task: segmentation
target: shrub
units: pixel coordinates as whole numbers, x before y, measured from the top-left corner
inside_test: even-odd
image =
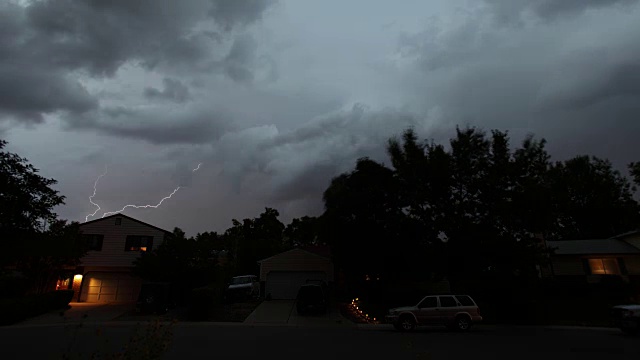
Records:
[[[20,297],[25,295],[28,289],[29,284],[24,277],[17,276],[13,275],[2,275],[0,278],[0,298],[5,298]]]
[[[69,303],[73,296],[73,290],[62,290],[42,294],[30,295],[18,298],[0,299],[0,325],[10,325],[47,312],[65,308]]]
[[[189,307],[189,318],[192,320],[201,321],[205,321],[209,319],[212,313],[212,307],[214,306],[215,302],[216,295],[214,290],[210,287],[206,286],[207,287],[194,288],[191,292]]]

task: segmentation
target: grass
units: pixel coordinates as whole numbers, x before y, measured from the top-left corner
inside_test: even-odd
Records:
[[[259,300],[249,300],[249,301],[227,304],[216,305],[212,310],[210,321],[225,322],[243,322],[257,307],[262,302]]]

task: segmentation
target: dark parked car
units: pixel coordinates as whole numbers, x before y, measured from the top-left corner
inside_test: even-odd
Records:
[[[621,305],[615,306],[611,308],[611,317],[613,321],[613,325],[617,327],[622,331],[628,334],[638,334],[640,331],[640,304],[630,304],[628,305]]]
[[[259,298],[260,294],[260,284],[257,276],[253,275],[245,275],[233,277],[227,287],[225,295],[226,300],[231,302],[236,301],[248,300],[254,298]]]
[[[298,314],[304,315],[305,314],[323,314],[327,312],[328,303],[326,291],[321,284],[305,284],[300,287],[296,300],[296,306]]]
[[[142,285],[136,306],[136,310],[141,313],[150,314],[164,314],[176,306],[175,291],[170,283],[154,282],[156,283],[145,283]]]

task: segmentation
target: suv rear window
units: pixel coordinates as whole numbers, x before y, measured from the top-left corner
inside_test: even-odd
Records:
[[[457,295],[456,297],[463,307],[464,306],[475,306],[475,304],[472,299],[468,296],[464,295]]]
[[[443,307],[456,307],[457,305],[457,303],[453,296],[441,296],[440,299],[440,306]]]

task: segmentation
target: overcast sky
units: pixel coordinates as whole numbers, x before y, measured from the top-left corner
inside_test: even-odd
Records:
[[[190,235],[207,230],[223,231],[231,225],[231,220],[257,216],[266,206],[278,208],[284,223],[297,216],[318,215],[322,210],[321,196],[333,176],[353,168],[356,158],[366,156],[386,162],[385,141],[412,125],[423,138],[446,142],[457,124],[509,130],[516,143],[528,132],[547,139],[555,160],[586,153],[611,159],[619,168],[640,157],[640,3],[635,0],[322,0],[175,0],[70,0],[24,1],[0,0],[0,137],[10,142],[8,149],[26,158],[46,176],[59,180],[56,187],[67,200],[57,211],[62,218],[80,221],[97,209],[90,201],[96,179],[101,175],[94,200],[101,208],[91,220],[129,204],[154,205],[180,185],[181,189],[155,209],[126,209],[124,213],[170,230],[177,225]]]

